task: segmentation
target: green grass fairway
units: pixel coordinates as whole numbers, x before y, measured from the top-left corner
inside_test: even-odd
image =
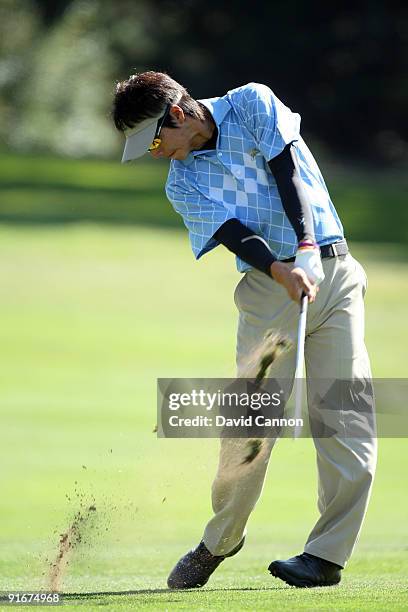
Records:
[[[231,255],[220,248],[196,264],[190,252],[186,234],[174,229],[104,227],[82,224],[54,228],[0,227],[0,272],[1,414],[0,591],[47,589],[49,564],[57,556],[59,535],[68,529],[77,510],[95,505],[96,510],[85,524],[82,542],[74,549],[60,586],[68,595],[64,609],[83,609],[220,610],[408,610],[408,440],[381,440],[378,475],[362,536],[340,586],[329,589],[296,590],[269,576],[266,569],[272,559],[298,554],[317,516],[315,459],[311,440],[281,441],[274,452],[263,497],[251,517],[246,547],[238,556],[225,562],[202,591],[167,592],[166,575],[180,555],[199,541],[203,527],[210,514],[210,487],[217,463],[218,440],[164,440],[156,438],[155,389],[156,377],[203,376],[229,377],[234,375],[236,310],[231,296],[238,278]],[[366,267],[369,279],[366,334],[375,377],[407,377],[407,333],[408,261],[398,247],[356,246],[352,251]]]

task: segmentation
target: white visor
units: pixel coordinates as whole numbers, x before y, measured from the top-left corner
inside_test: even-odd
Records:
[[[128,128],[124,132],[126,139],[124,150],[122,158],[122,163],[139,158],[147,152],[153,141],[156,131],[158,120],[163,116],[163,112],[158,116],[142,121],[132,128]]]

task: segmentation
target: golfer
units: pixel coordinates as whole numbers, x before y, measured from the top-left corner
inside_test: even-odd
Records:
[[[237,351],[238,374],[242,372],[251,353],[270,329],[276,329],[295,339],[301,295],[307,294],[309,302],[306,331],[305,357],[307,378],[369,380],[371,376],[369,360],[364,342],[364,298],[367,280],[363,268],[349,253],[342,226],[316,162],[300,134],[300,116],[282,103],[266,84],[250,83],[232,90],[220,97],[202,100],[193,99],[185,88],[166,74],[150,71],[135,75],[117,84],[113,109],[114,124],[126,137],[122,162],[138,158],[148,151],[155,158],[171,159],[166,188],[168,198],[188,229],[193,252],[197,260],[221,243],[237,256],[237,268],[243,275],[233,295],[239,312]],[[308,536],[303,553],[288,560],[275,560],[268,566],[271,574],[296,587],[337,585],[359,535],[369,499],[376,464],[376,439],[362,430],[359,436],[358,423],[351,438],[335,432],[331,436],[314,437],[319,478],[318,503],[320,517]],[[277,439],[265,437],[260,451],[252,462],[242,465],[244,439],[221,439],[220,461],[212,490],[213,515],[205,528],[202,541],[176,564],[168,579],[168,587],[176,590],[203,586],[221,562],[237,553],[243,546],[248,518],[261,493],[271,451]],[[295,351],[291,350],[276,362],[276,375],[294,380]],[[353,398],[351,393],[338,408],[342,411],[353,410]],[[312,395],[308,393],[309,410],[319,410]]]

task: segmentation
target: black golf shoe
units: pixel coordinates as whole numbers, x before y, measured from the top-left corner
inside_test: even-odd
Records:
[[[338,584],[341,579],[341,573],[342,567],[334,563],[312,555],[307,553],[304,553],[284,561],[278,560],[271,563],[268,569],[273,576],[281,579],[289,585],[293,586],[306,588],[322,586],[330,586]]]
[[[229,553],[221,556],[213,556],[202,542],[194,549],[190,551],[180,559],[168,577],[167,584],[170,589],[186,589],[199,588],[206,584],[210,576],[225,559],[234,555],[240,551],[243,545],[245,538]]]

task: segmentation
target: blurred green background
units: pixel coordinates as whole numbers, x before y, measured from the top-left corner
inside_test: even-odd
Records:
[[[406,9],[393,2],[339,8],[301,2],[296,11],[287,3],[251,2],[251,12],[244,3],[144,2],[0,0],[0,347],[1,496],[0,507],[0,590],[48,588],[49,563],[57,556],[59,535],[67,530],[76,512],[95,502],[97,512],[81,544],[72,554],[60,587],[66,592],[120,592],[124,595],[73,597],[72,605],[162,609],[319,609],[406,609],[408,561],[407,440],[381,440],[378,476],[362,537],[339,589],[296,592],[270,579],[265,570],[272,558],[298,553],[317,515],[315,462],[312,441],[282,441],[275,450],[264,495],[250,520],[248,546],[237,558],[226,563],[202,593],[166,593],[165,578],[175,560],[198,540],[210,512],[210,486],[216,467],[217,441],[158,440],[154,434],[156,377],[233,376],[236,317],[232,294],[239,277],[230,254],[220,248],[195,263],[181,221],[166,201],[163,189],[168,164],[145,159],[136,164],[119,165],[122,142],[110,124],[109,113],[114,81],[144,69],[168,70],[198,97],[220,95],[231,88],[252,80],[268,83],[287,104],[302,114],[305,137],[321,168],[353,249],[368,272],[366,335],[375,377],[407,377],[406,303],[408,291],[406,82]]]

